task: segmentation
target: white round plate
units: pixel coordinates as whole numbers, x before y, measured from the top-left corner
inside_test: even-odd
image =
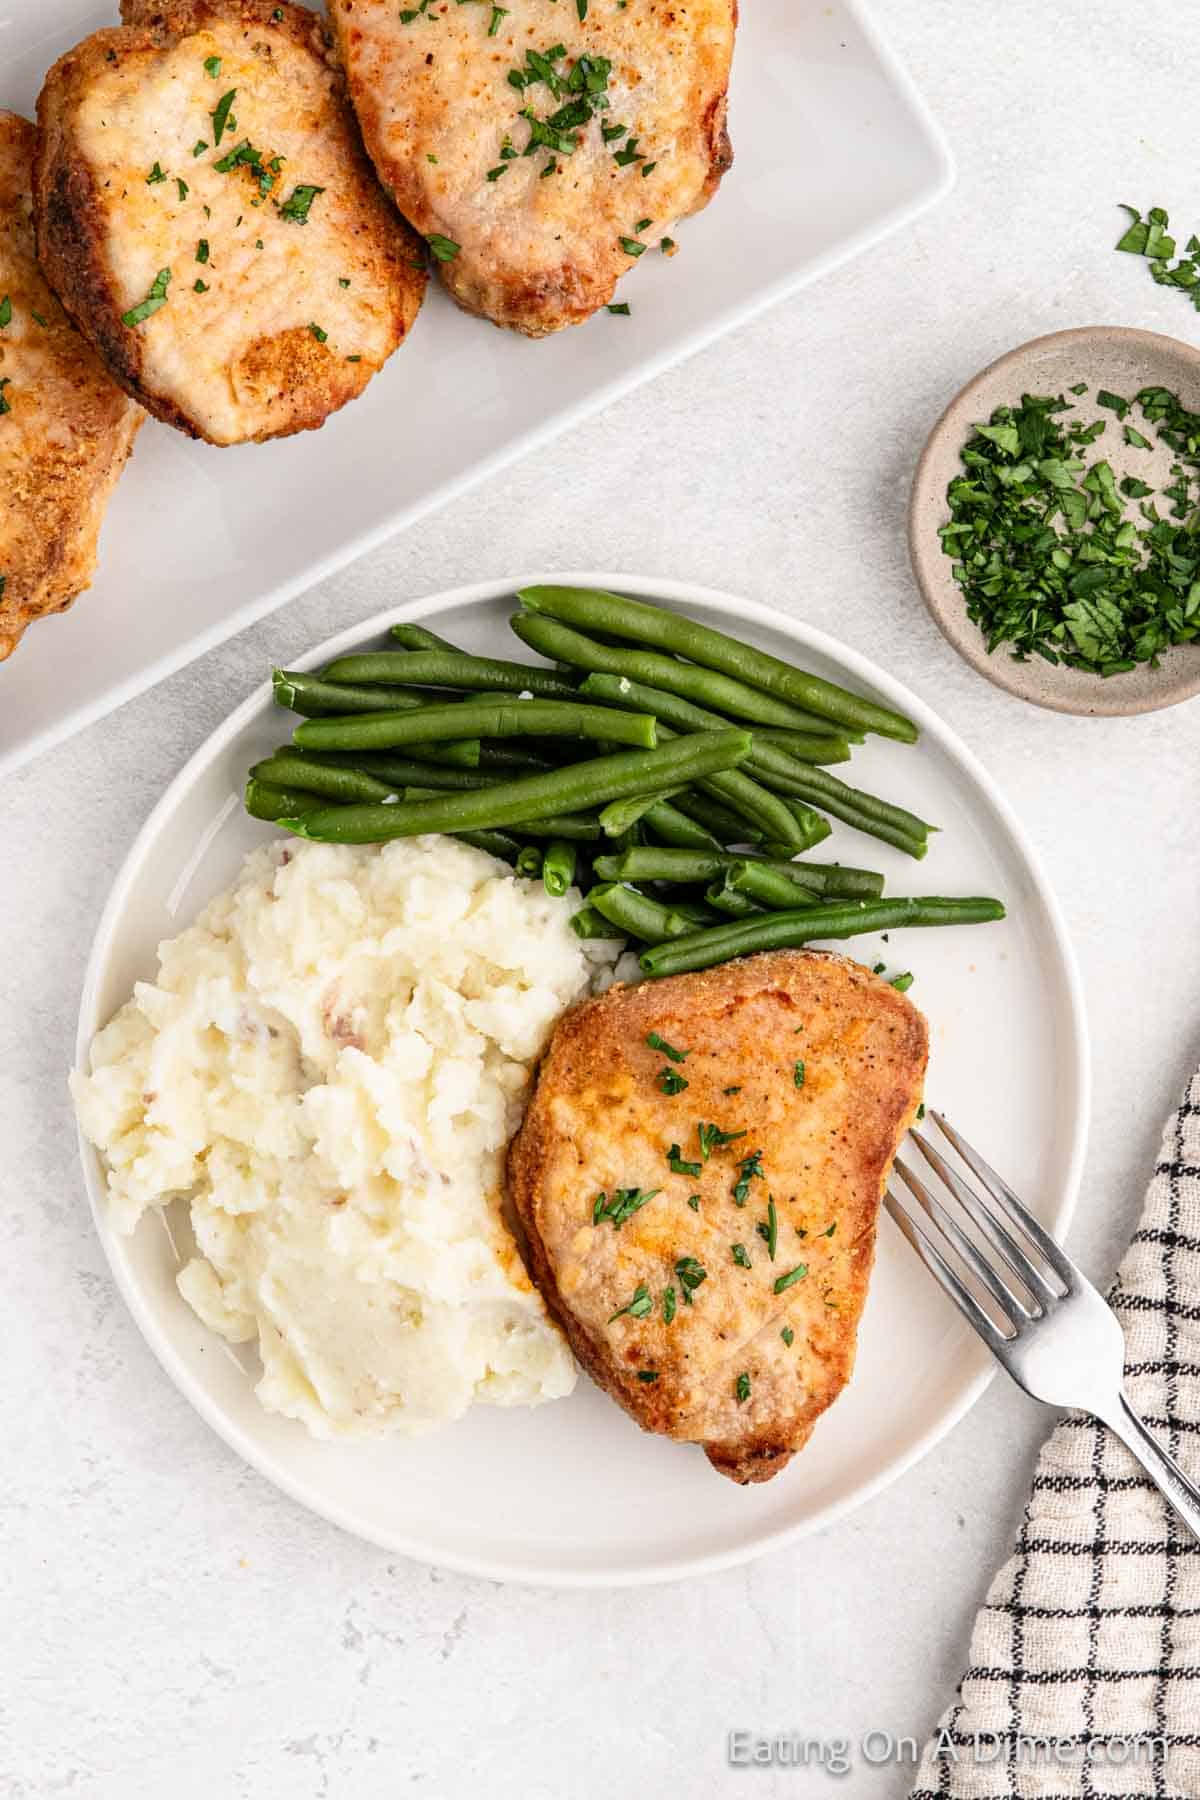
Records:
[[[699,1450],[645,1435],[583,1376],[571,1398],[530,1411],[480,1408],[433,1438],[360,1444],[318,1443],[299,1424],[265,1413],[255,1397],[256,1353],[230,1349],[206,1330],[177,1293],[175,1244],[155,1218],[124,1239],[108,1227],[101,1161],[85,1144],[82,1161],[98,1229],[118,1285],[147,1341],[175,1383],[227,1443],[283,1490],[337,1524],[397,1553],[487,1577],[565,1586],[609,1586],[679,1578],[737,1563],[827,1524],[882,1488],[946,1434],[981,1392],[994,1365],[884,1216],[854,1380],[788,1470],[763,1486],[741,1489],[715,1473]],[[884,869],[892,891],[1000,895],[1009,909],[1004,924],[858,940],[848,946],[861,960],[915,973],[912,997],[931,1020],[932,1054],[927,1093],[999,1167],[1052,1229],[1064,1229],[1076,1196],[1086,1135],[1089,1077],[1080,983],[1059,911],[1022,830],[982,768],[925,704],[861,656],[767,608],[683,583],[590,572],[475,585],[395,609],[328,642],[302,661],[309,668],[378,638],[392,622],[421,619],[474,652],[524,655],[506,629],[515,587],[541,579],[620,589],[672,605],[910,714],[923,729],[914,749],[873,739],[854,755],[853,779],[944,827],[922,865],[841,826],[819,855]],[[289,733],[264,684],[205,744],[172,783],[140,833],[111,893],[91,954],[81,1006],[77,1058],[139,980],[154,978],[157,942],[180,931],[234,875],[245,853],[272,829],[245,817],[239,799],[247,767]]]

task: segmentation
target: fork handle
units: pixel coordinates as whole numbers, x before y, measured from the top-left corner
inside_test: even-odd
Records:
[[[1125,1445],[1194,1536],[1200,1539],[1200,1490],[1193,1484],[1159,1442],[1133,1408],[1122,1389],[1118,1395],[1116,1407],[1102,1415],[1103,1420]]]

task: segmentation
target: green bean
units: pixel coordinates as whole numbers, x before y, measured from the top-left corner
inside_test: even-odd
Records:
[[[816,897],[797,883],[786,873],[754,859],[740,859],[727,866],[724,872],[724,881],[729,890],[746,896],[766,908],[774,910],[791,910],[803,905],[816,905]]]
[[[797,852],[810,847],[811,837],[801,822],[779,798],[737,769],[708,778],[699,784],[709,794],[728,805],[755,829],[781,843],[790,844]],[[744,825],[731,841],[746,841],[746,831]]]
[[[793,772],[786,775],[771,774],[762,778],[773,790],[795,795],[858,829],[876,835],[907,850],[911,841],[923,845],[927,834],[936,828],[905,809],[851,786],[825,771],[797,764]],[[889,836],[876,829],[880,825],[888,827]]]
[[[827,819],[810,807],[790,799],[787,804],[803,835],[803,840],[800,844],[781,842],[776,853],[786,859],[800,851],[810,850],[830,836],[832,829]]]
[[[498,690],[516,693],[526,692],[545,699],[576,700],[577,688],[549,670],[503,660],[476,657],[454,652],[432,650],[411,652],[382,651],[341,657],[331,664],[324,673],[329,682],[392,684],[407,688],[417,687],[450,688],[457,690]]]
[[[318,749],[383,749],[454,738],[550,735],[606,739],[649,749],[657,744],[655,721],[647,715],[623,714],[609,709],[549,701],[510,701],[504,704],[476,701],[425,707],[416,710],[307,720],[293,734],[298,745]]]
[[[572,929],[579,938],[588,940],[603,939],[611,940],[624,935],[616,928],[594,907],[585,905],[571,917],[570,924]]]
[[[828,730],[828,720],[810,710],[803,710],[746,683],[697,665],[698,658],[685,663],[649,650],[605,645],[538,611],[515,615],[510,621],[512,630],[525,644],[559,664],[651,686],[688,702],[695,702],[738,720],[820,732]]]
[[[480,745],[479,767],[483,769],[503,771],[518,770],[549,770],[559,766],[551,758],[526,749],[516,744],[492,744],[484,743]]]
[[[656,978],[714,966],[734,957],[832,939],[842,939],[868,932],[906,927],[972,924],[1004,919],[1006,910],[999,901],[989,898],[950,899],[939,897],[911,897],[880,901],[821,905],[791,912],[779,911],[717,927],[643,953],[639,960],[644,973]]]
[[[613,802],[601,812],[601,826],[607,836],[619,837],[629,830],[657,805],[664,803],[681,790],[672,789],[663,794],[639,796],[626,800]]]
[[[395,786],[357,769],[334,767],[282,751],[254,765],[250,771],[251,777],[278,788],[289,788],[346,802],[388,802],[398,798]]]
[[[544,853],[538,845],[526,844],[520,850],[515,861],[515,871],[518,876],[535,880],[542,872],[544,861]]]
[[[615,884],[603,884],[592,889],[586,897],[586,904],[599,912],[624,933],[650,944],[656,944],[694,932],[695,928],[691,921],[671,909],[631,888]]]
[[[244,796],[245,811],[251,816],[264,821],[272,822],[291,817],[301,817],[310,812],[327,807],[327,798],[312,793],[280,788],[251,776],[247,781]]]
[[[580,695],[603,703],[651,714],[664,723],[682,731],[728,728],[729,719],[662,689],[611,674],[597,673],[588,675],[578,690]],[[747,773],[765,773],[777,768],[784,776],[791,773],[793,760],[813,763],[840,762],[850,759],[850,747],[843,737],[829,733],[815,734],[795,731],[764,733],[755,726],[755,747],[746,765]],[[773,738],[787,738],[792,749],[769,741]]]
[[[521,836],[539,838],[560,838],[588,842],[598,841],[602,835],[598,815],[594,813],[551,814],[521,823],[515,828]],[[403,790],[402,798],[406,802],[417,802],[441,797],[438,791],[426,787],[412,786]]]
[[[721,845],[716,837],[701,824],[689,817],[675,805],[666,801],[657,801],[647,812],[641,822],[644,829],[665,844],[681,847],[721,849]]]
[[[788,730],[755,729],[756,747],[761,750],[768,747],[783,751],[801,762],[815,765],[840,763],[851,759],[850,741],[843,735],[816,735]]]
[[[818,864],[801,861],[740,857],[723,852],[646,846],[630,849],[621,855],[597,858],[596,873],[606,880],[702,883],[720,875],[723,870],[740,864],[786,876],[795,886],[828,898],[878,898],[882,893],[885,879],[878,872],[832,864]]]
[[[542,871],[544,885],[547,893],[553,897],[563,897],[576,880],[577,852],[574,844],[561,838],[553,838],[547,846]]]
[[[761,914],[763,910],[751,897],[734,889],[729,883],[727,871],[722,879],[711,884],[705,889],[705,898],[709,905],[721,913],[738,917]]]
[[[920,734],[914,723],[902,715],[669,610],[613,594],[556,586],[539,586],[520,591],[517,598],[528,610],[585,630],[648,644],[725,674],[825,718],[907,742],[915,742]]]
[[[733,766],[750,752],[750,734],[732,731],[687,737],[652,751],[626,752],[520,778],[496,787],[395,806],[348,806],[317,814],[297,823],[297,833],[324,841],[371,842],[426,833],[486,829],[527,823],[562,809],[574,812],[642,792],[652,792]]]
[[[315,675],[275,668],[272,672],[273,697],[277,705],[306,716],[382,711],[402,707],[416,707],[422,703],[414,697],[403,696],[397,703],[393,690],[380,686],[340,686]]]
[[[514,864],[523,846],[518,841],[501,832],[489,831],[456,833],[457,840],[489,853],[499,860]]]
[[[721,844],[759,844],[763,838],[763,833],[730,808],[713,799],[707,792],[701,793],[692,787],[685,793],[680,793],[673,804],[678,811],[707,828]]]
[[[439,650],[457,653],[456,646],[420,625],[408,623],[396,624],[389,628],[389,635],[397,640],[405,649],[414,651]]]
[[[346,752],[301,750],[297,745],[275,754],[292,754],[326,766],[353,768],[375,776],[396,790],[413,786],[449,791],[467,791],[500,784],[508,778],[502,771],[447,767],[412,759],[365,752]]]

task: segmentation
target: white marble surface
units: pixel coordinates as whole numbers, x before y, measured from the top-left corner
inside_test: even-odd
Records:
[[[1069,324],[1126,322],[1200,338],[1196,314],[1111,250],[1119,200],[1185,206],[1195,196],[1178,129],[1193,100],[1178,8],[1166,0],[1099,10],[1084,0],[964,7],[949,0],[878,0],[876,11],[945,124],[961,168],[957,193],[924,223],[465,499],[13,778],[0,796],[0,1319],[3,1554],[0,1567],[0,1795],[125,1800],[309,1800],[318,1796],[606,1796],[613,1791],[817,1795],[839,1787],[829,1774],[738,1774],[723,1761],[726,1727],[923,1734],[953,1690],[974,1608],[1010,1536],[1044,1418],[999,1382],[944,1445],[891,1491],[828,1534],[738,1572],[645,1594],[554,1594],[497,1587],[395,1562],[306,1515],[237,1462],[169,1386],[115,1297],[84,1206],[64,1085],[85,951],[111,877],[162,784],[266,667],[392,600],[537,562],[689,575],[793,610],[879,658],[941,709],[995,774],[1027,822],[1065,905],[1087,979],[1096,1065],[1096,1118],[1073,1247],[1094,1275],[1106,1277],[1132,1224],[1162,1118],[1200,1050],[1195,815],[1200,706],[1129,721],[1085,722],[1034,712],[987,686],[957,661],[926,620],[906,566],[902,515],[914,454],[943,402],[970,372],[1024,337]],[[841,1791],[899,1800],[906,1772],[859,1765]]]

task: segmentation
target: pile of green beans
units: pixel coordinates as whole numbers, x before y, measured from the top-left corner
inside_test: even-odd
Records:
[[[638,947],[644,973],[658,976],[702,968],[751,952],[906,926],[980,922],[1004,916],[994,899],[883,898],[884,876],[871,869],[804,858],[831,833],[830,817],[920,860],[935,828],[909,810],[840,779],[828,766],[848,762],[869,734],[911,744],[918,730],[905,716],[668,609],[617,595],[546,585],[519,592],[513,634],[554,666],[472,655],[419,624],[394,625],[390,645],[339,657],[317,672],[273,671],[274,701],[300,717],[291,739],[251,768],[244,801],[249,814],[315,841],[361,845],[429,833],[448,833],[493,855],[558,899],[581,893],[571,924],[581,938],[624,938]]]

